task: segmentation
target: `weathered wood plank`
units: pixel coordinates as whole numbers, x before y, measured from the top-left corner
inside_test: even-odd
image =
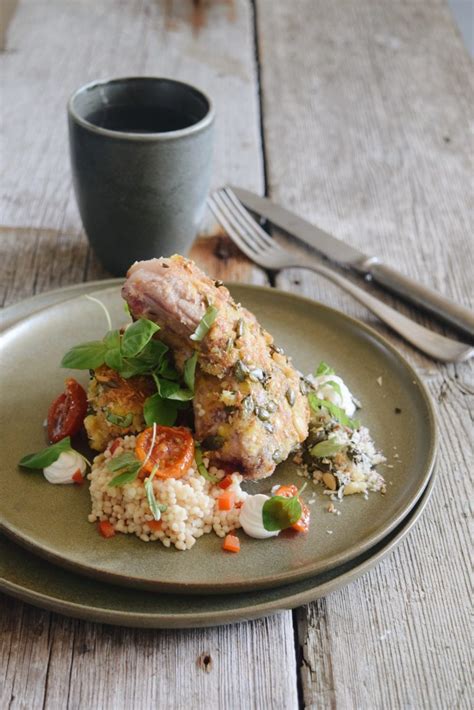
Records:
[[[268,181],[271,196],[343,239],[381,257],[399,269],[468,305],[472,297],[472,252],[469,248],[473,224],[471,207],[472,145],[468,122],[472,100],[472,66],[452,24],[445,2],[326,2],[300,0],[297,13],[294,6],[258,0],[258,26],[262,57],[262,88]],[[314,297],[369,322],[391,339],[423,375],[438,405],[441,436],[437,487],[427,513],[405,543],[379,567],[347,589],[296,612],[302,656],[301,673],[305,706],[314,708],[387,707],[429,708],[469,707],[469,662],[468,613],[470,608],[467,515],[472,427],[473,370],[469,365],[441,367],[417,353],[382,326],[348,296],[312,273],[290,269],[277,278],[278,286]]]
[[[46,289],[106,275],[87,248],[72,194],[68,163],[65,106],[68,95],[79,85],[96,77],[132,74],[169,75],[201,85],[215,99],[218,111],[214,185],[229,181],[242,182],[262,191],[263,181],[251,5],[247,0],[230,4],[216,3],[206,7],[205,22],[196,24],[192,3],[175,2],[86,0],[70,3],[23,0],[11,25],[3,68],[2,92],[5,134],[3,159],[10,168],[2,184],[3,192],[0,238],[0,303],[6,304]],[[52,615],[2,596],[0,662],[0,706],[14,708],[148,708],[154,706],[170,708],[294,708],[297,703],[296,669],[291,612],[265,620],[216,629],[184,632],[137,631],[89,624]],[[211,238],[196,241],[192,256],[214,276],[228,280],[263,282],[267,276],[244,260],[220,232],[211,227]]]

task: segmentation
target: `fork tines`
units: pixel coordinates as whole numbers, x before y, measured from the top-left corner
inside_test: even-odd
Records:
[[[269,254],[279,248],[278,244],[265,232],[242,204],[233,191],[229,188],[221,188],[212,193],[208,200],[208,205],[214,215],[240,249],[252,260],[258,263],[265,261],[262,265],[266,265]]]

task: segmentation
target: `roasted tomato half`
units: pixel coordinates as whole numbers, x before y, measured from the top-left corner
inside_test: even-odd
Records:
[[[48,437],[51,443],[55,443],[68,436],[73,436],[80,430],[87,412],[87,396],[83,387],[74,379],[72,378],[66,380],[65,391],[54,400],[49,408],[47,420],[47,427]]]
[[[142,479],[156,468],[156,478],[180,478],[186,474],[194,460],[194,440],[189,430],[183,427],[156,426],[156,434],[153,442],[153,427],[147,428],[137,438],[135,453],[138,459],[144,462],[141,473]]]

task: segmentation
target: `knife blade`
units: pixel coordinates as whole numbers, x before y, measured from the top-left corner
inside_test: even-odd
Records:
[[[404,299],[427,311],[433,316],[474,337],[474,313],[467,308],[447,298],[435,291],[393,269],[380,261],[377,257],[372,257],[328,233],[267,198],[258,195],[240,187],[228,186],[247,209],[267,219],[278,228],[309,245],[329,260],[346,267],[351,268],[375,281]]]
[[[330,260],[340,264],[353,267],[365,273],[363,263],[372,259],[355,248],[347,244],[267,198],[259,196],[243,188],[229,186],[245,207],[267,219],[276,226],[282,229],[291,236],[299,239],[314,248]]]

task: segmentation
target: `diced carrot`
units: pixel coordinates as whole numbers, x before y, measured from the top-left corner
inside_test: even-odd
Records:
[[[162,526],[162,520],[150,520],[152,521],[147,521],[147,524],[150,529],[154,532],[161,530]]]
[[[231,475],[227,475],[219,482],[218,486],[222,489],[227,489],[233,482],[232,476]]]
[[[233,491],[226,490],[218,497],[218,506],[219,510],[224,511],[230,511],[234,507],[236,495]]]
[[[240,552],[240,542],[239,538],[235,535],[228,533],[225,538],[222,547],[223,550],[236,553]]]
[[[310,511],[309,507],[300,500],[300,502],[302,509],[302,514],[299,520],[291,526],[294,530],[301,533],[305,533],[309,531],[310,517]]]
[[[73,474],[72,479],[76,484],[81,485],[84,483],[84,478],[82,475],[81,471],[79,469]]]
[[[109,521],[105,520],[106,521],[100,521],[98,525],[98,529],[100,534],[105,538],[109,538],[115,536],[115,530],[113,526]]]
[[[287,498],[296,496],[298,493],[298,489],[295,485],[292,484],[288,485],[282,485],[276,490],[275,495],[282,496]]]

